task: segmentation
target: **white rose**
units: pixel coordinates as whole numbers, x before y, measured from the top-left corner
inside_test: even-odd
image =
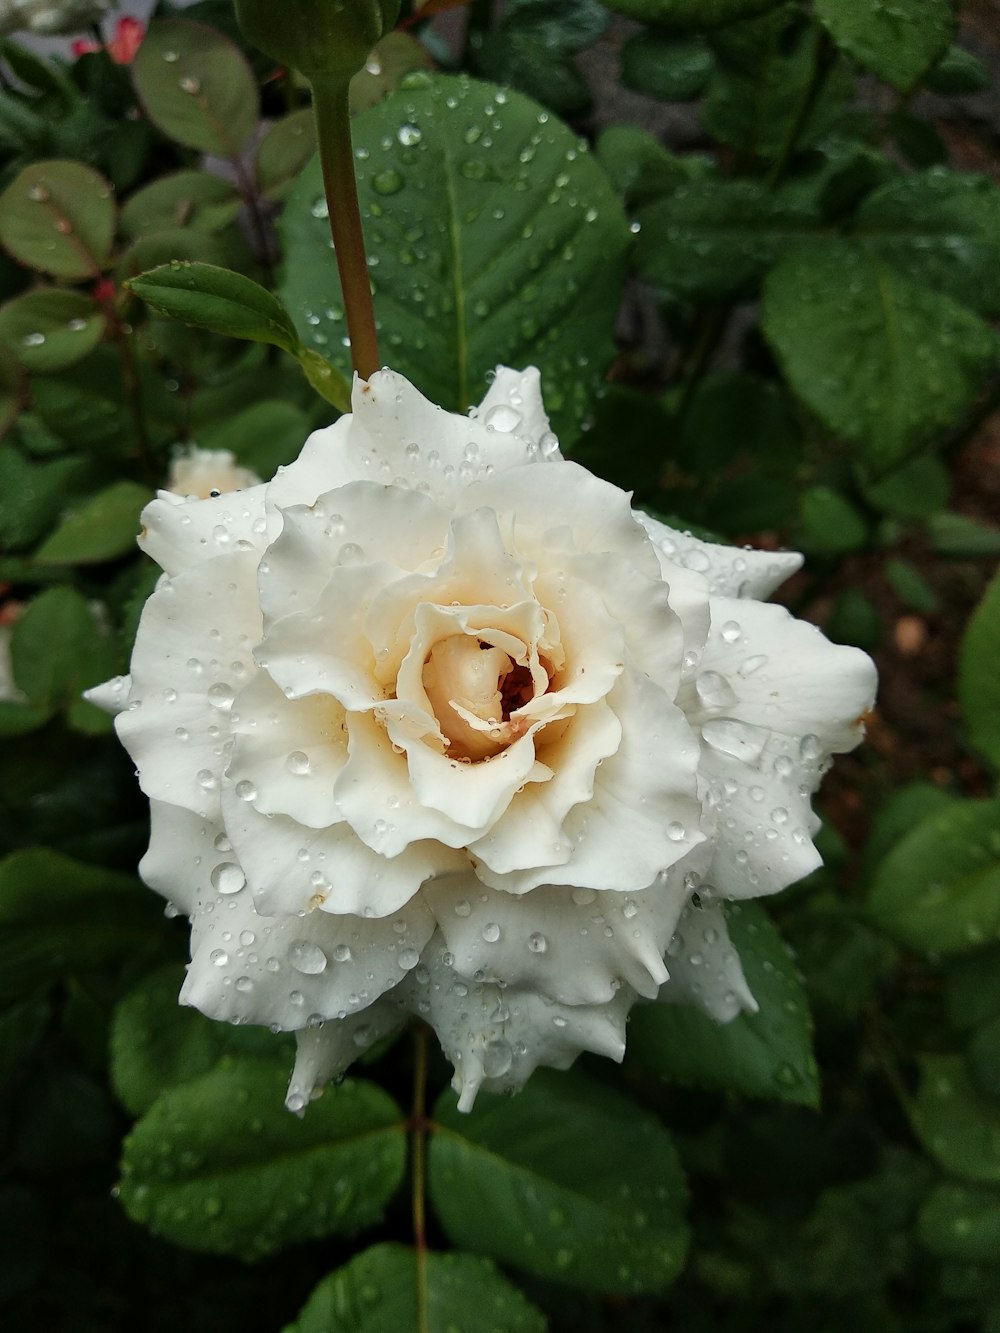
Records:
[[[56,35],[77,32],[99,21],[113,8],[115,0],[0,0],[0,34],[20,30],[42,35]]]
[[[215,494],[222,494],[259,485],[261,480],[252,470],[239,465],[230,450],[207,450],[192,446],[176,456],[172,462],[166,489],[179,496],[206,499]]]
[[[130,678],[99,688],[98,700],[122,710],[116,723],[152,804],[152,842],[140,868],[146,881],[192,917],[192,960],[180,998],[213,1017],[297,1031],[300,1051],[288,1098],[293,1110],[411,1011],[433,1024],[453,1064],[462,1107],[471,1107],[478,1088],[516,1089],[539,1063],[565,1068],[583,1048],[621,1059],[627,1011],[637,998],[692,998],[722,1021],[754,1005],[726,932],[721,900],[772,893],[818,866],[809,798],[831,753],[855,746],[874,693],[874,667],[862,652],[829,644],[816,628],[758,600],[799,566],[800,557],[707,545],[630,509],[628,496],[561,457],[542,408],[537,372],[501,369],[481,407],[466,418],[434,408],[403,378],[385,370],[354,386],[353,413],[309,438],[299,459],[266,486],[197,502],[164,493],[145,509],[141,544],[165,570],[139,625]]]

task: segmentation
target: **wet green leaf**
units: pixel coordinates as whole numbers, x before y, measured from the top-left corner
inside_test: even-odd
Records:
[[[596,389],[615,351],[612,335],[629,236],[624,217],[603,172],[576,137],[552,115],[519,94],[462,79],[439,76],[400,91],[355,119],[353,132],[368,253],[379,261],[370,271],[384,360],[447,410],[462,410],[481,399],[496,363],[539,366],[554,427],[567,444],[590,409]],[[305,343],[349,371],[343,304],[334,266],[330,263],[328,221],[318,162],[306,168],[287,202],[281,220],[285,257],[283,296]]]
[[[1000,803],[988,800],[967,800],[926,816],[892,847],[875,872],[868,909],[876,923],[898,942],[928,953],[950,955],[971,951],[1000,938]]]
[[[350,1080],[331,1088],[299,1119],[283,1106],[289,1072],[285,1063],[227,1056],[208,1073],[170,1089],[157,1099],[125,1140],[120,1197],[130,1217],[156,1233],[186,1248],[254,1260],[296,1242],[337,1233],[350,1233],[378,1221],[402,1179],[406,1149],[402,1113],[389,1096],[373,1084]]]
[[[139,529],[139,516],[143,508],[153,497],[153,491],[139,483],[123,480],[114,483],[90,498],[67,516],[38,550],[35,557],[40,563],[61,564],[90,564],[118,558],[134,551]]]
[[[457,1333],[459,1329],[475,1333],[544,1333],[547,1321],[486,1259],[458,1253],[417,1252],[398,1244],[380,1244],[355,1256],[347,1265],[320,1281],[293,1324],[287,1326],[283,1333],[398,1333],[415,1329],[423,1333]]]
[[[22,263],[59,278],[77,281],[97,277],[110,260],[117,210],[110,183],[95,171],[79,162],[57,160],[36,162],[20,171],[0,197],[0,242]]]
[[[129,237],[139,238],[160,230],[189,227],[211,231],[218,231],[234,221],[240,208],[240,198],[233,185],[220,177],[203,171],[186,170],[159,177],[134,193],[122,209],[121,222],[122,231]]]
[[[955,18],[949,0],[892,0],[891,4],[877,0],[815,0],[815,12],[838,46],[862,65],[901,91],[912,89],[949,46],[955,27]]]
[[[623,84],[647,95],[666,101],[689,101],[700,95],[712,71],[714,59],[711,49],[703,38],[696,36],[678,39],[645,29],[631,37],[621,49],[621,76]]]
[[[758,15],[780,3],[782,0],[613,0],[608,7],[630,18],[670,28],[699,29],[732,23]]]
[[[106,316],[92,299],[80,292],[55,288],[38,288],[8,302],[0,308],[0,340],[29,372],[50,373],[62,370],[86,357],[100,341],[106,328]]]
[[[760,1008],[757,1014],[743,1014],[721,1026],[693,1007],[665,1004],[638,1006],[631,1015],[627,1056],[669,1082],[815,1106],[819,1096],[818,1075],[812,1052],[812,1023],[807,999],[798,972],[788,950],[766,913],[755,903],[730,904],[727,917],[731,938],[743,965],[748,985]]]
[[[1000,1184],[1000,1102],[985,1098],[973,1086],[962,1057],[956,1055],[924,1056],[920,1061],[921,1079],[912,1114],[914,1128],[929,1153],[948,1171],[969,1181],[987,1184]]]
[[[317,145],[314,113],[311,108],[306,108],[283,118],[270,127],[258,147],[255,169],[257,186],[265,198],[275,201],[284,198],[296,178],[315,152]]]
[[[256,81],[244,55],[233,42],[213,28],[184,19],[156,20],[149,27],[131,68],[137,93],[149,117],[167,135],[185,146],[234,160],[239,158],[259,120],[259,99]]]
[[[997,358],[997,337],[981,319],[949,297],[922,285],[844,241],[829,238],[784,256],[766,278],[762,311],[763,329],[795,392],[835,434],[858,445],[861,457],[873,474],[885,472],[946,429],[971,405]]]
[[[918,1229],[921,1243],[934,1254],[944,1258],[996,1264],[1000,1259],[1000,1190],[971,1186],[955,1181],[942,1181],[932,1189],[920,1210]]]
[[[670,1137],[659,1122],[619,1094],[579,1077],[539,1070],[514,1100],[482,1098],[470,1114],[458,1113],[453,1092],[446,1092],[435,1106],[429,1158],[429,1188],[436,1213],[452,1241],[539,1275],[598,1292],[660,1291],[676,1278],[685,1258],[688,1231],[683,1219],[684,1185]]]

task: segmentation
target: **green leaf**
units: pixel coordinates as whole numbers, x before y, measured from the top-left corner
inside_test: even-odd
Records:
[[[72,493],[85,474],[87,464],[80,458],[61,458],[50,461],[27,460],[11,443],[0,446],[0,543],[9,550],[18,550],[32,545],[49,529],[65,504],[67,495]]]
[[[524,1090],[511,1100],[481,1100],[471,1114],[458,1113],[453,1093],[446,1092],[436,1105],[429,1157],[429,1184],[433,1206],[448,1235],[457,1243],[536,1274],[589,1290],[608,1292],[660,1291],[675,1279],[683,1264],[687,1245],[682,1177],[671,1140],[659,1121],[620,1095],[578,1076],[559,1075],[538,1070]]]
[[[308,379],[324,398],[343,411],[350,410],[350,389],[348,381],[316,352],[302,344],[286,308],[277,297],[247,277],[228,269],[205,263],[176,261],[158,267],[129,281],[128,286],[156,311],[218,334],[274,345],[296,357]]]
[[[60,371],[81,360],[92,352],[103,336],[107,321],[105,315],[90,297],[76,291],[54,288],[38,288],[8,302],[0,308],[0,340],[28,371],[46,373]]]
[[[422,43],[406,32],[393,31],[376,43],[365,66],[352,77],[349,86],[349,103],[351,114],[356,115],[380,101],[397,88],[408,74],[432,68],[432,58],[428,50]]]
[[[1000,769],[1000,676],[997,671],[997,664],[1000,659],[1000,573],[994,577],[967,626],[960,649],[957,687],[959,700],[967,731],[973,744]]]
[[[669,28],[688,29],[700,29],[729,24],[758,15],[782,2],[782,0],[611,0],[608,7],[628,17]]]
[[[78,162],[54,160],[33,163],[18,174],[0,197],[0,242],[22,263],[59,278],[75,281],[97,277],[110,260],[117,210],[109,182],[90,168]]]
[[[828,486],[815,486],[804,490],[800,503],[799,523],[794,542],[810,555],[827,556],[841,555],[864,548],[869,536],[868,526],[862,514],[844,495]]]
[[[633,35],[624,45],[621,52],[621,80],[624,85],[644,94],[666,101],[690,101],[700,96],[712,71],[714,59],[711,49],[703,38],[696,36],[678,39],[649,30],[643,30]]]
[[[882,639],[883,623],[881,614],[871,599],[855,587],[846,587],[838,594],[824,626],[827,636],[835,643],[852,645],[873,653]]]
[[[758,1014],[743,1014],[721,1026],[694,1008],[666,1004],[642,1005],[634,1009],[629,1026],[628,1056],[669,1082],[817,1106],[819,1098],[818,1075],[812,1052],[812,1021],[798,971],[787,948],[765,912],[755,903],[728,904],[727,919],[733,944],[740,957],[749,986],[759,1006]]]
[[[938,554],[956,558],[1000,557],[1000,528],[959,513],[943,512],[931,516],[928,523],[928,534],[933,548]]]
[[[1000,1102],[1000,1015],[977,1029],[970,1041],[967,1055],[968,1067],[979,1090],[992,1099]]]
[[[337,1233],[352,1233],[377,1221],[402,1180],[405,1155],[403,1114],[388,1095],[373,1084],[350,1080],[331,1088],[300,1119],[284,1109],[287,1069],[270,1061],[228,1057],[207,1074],[166,1091],[152,1106],[125,1141],[122,1168],[121,1199],[129,1216],[167,1239],[191,1249],[256,1260],[289,1244]]]
[[[134,551],[139,529],[139,516],[143,508],[153,497],[153,491],[139,483],[123,480],[114,483],[91,497],[79,508],[70,513],[38,550],[35,557],[40,563],[59,564],[91,564],[118,558]]]
[[[256,128],[259,117],[259,100],[256,80],[242,52],[229,39],[210,27],[179,18],[151,23],[131,68],[137,94],[151,120],[167,135],[185,146],[233,160],[238,159]]]
[[[870,832],[864,850],[864,863],[866,875],[875,870],[884,857],[916,826],[932,816],[958,808],[960,800],[930,782],[915,782],[894,790],[875,812]]]
[[[207,1073],[227,1054],[257,1056],[276,1061],[281,1055],[292,1056],[291,1038],[276,1035],[265,1028],[236,1026],[212,1021],[194,1009],[177,1003],[184,974],[183,967],[171,964],[149,975],[118,1004],[114,1014],[110,1039],[110,1074],[116,1095],[133,1115],[142,1116],[159,1096],[171,1088]]]
[[[652,135],[634,126],[618,125],[602,130],[597,142],[596,154],[616,190],[630,206],[635,207],[667,194],[689,181],[714,171],[714,164],[709,158],[691,155],[679,156],[671,153]]]
[[[911,90],[948,47],[955,29],[955,19],[949,0],[892,0],[891,4],[873,0],[814,0],[815,13],[839,47],[865,67],[903,92]]]
[[[957,45],[952,45],[928,72],[924,81],[927,88],[935,92],[946,95],[968,95],[986,91],[991,85],[990,72],[981,60],[970,52]]]
[[[914,1129],[930,1154],[946,1170],[972,1182],[1000,1185],[1000,1103],[983,1097],[973,1086],[961,1055],[930,1056],[920,1059],[921,1079],[912,1114]]]
[[[595,43],[606,29],[609,20],[606,8],[597,0],[510,0],[504,7],[496,30],[486,33],[476,52],[477,71],[494,82],[511,85],[564,115],[582,112],[590,105],[590,90],[573,61],[573,57]]]
[[[868,503],[888,514],[905,518],[925,518],[944,508],[948,500],[951,483],[948,469],[939,458],[930,453],[922,453],[908,460],[885,476],[875,481],[869,479],[861,468],[857,469],[859,485]]]
[[[944,975],[944,1001],[949,1022],[959,1031],[966,1032],[1000,1016],[1000,992],[996,985],[996,978],[1000,973],[1000,948],[994,947],[949,960]]]
[[[868,906],[872,917],[883,930],[904,945],[929,953],[948,955],[964,953],[1000,938],[1000,802],[988,800],[967,800],[924,818],[890,850],[876,871]]]
[[[419,88],[403,90],[356,118],[353,129],[362,209],[370,254],[379,261],[371,271],[383,358],[436,403],[459,412],[480,399],[495,364],[538,365],[554,427],[568,444],[589,410],[603,374],[614,354],[613,327],[619,301],[628,233],[622,211],[601,169],[579,141],[550,114],[519,94],[462,79],[426,76]],[[285,260],[282,294],[304,341],[348,370],[343,304],[334,266],[330,262],[326,209],[318,162],[305,169],[287,202],[281,221]]]
[[[233,337],[273,344],[294,355],[299,341],[290,316],[280,300],[257,283],[239,273],[209,264],[177,262],[160,266],[130,281],[129,287],[155,310],[191,325]]]
[[[263,479],[270,479],[279,466],[291,463],[297,457],[310,430],[309,420],[302,409],[289,401],[264,399],[245,409],[201,428],[197,436],[200,445],[207,449],[223,449],[231,451],[240,463],[256,472]]]
[[[317,147],[315,117],[311,107],[290,114],[272,125],[263,138],[257,152],[255,171],[258,188],[265,198],[276,201],[284,198],[296,178],[315,152]]]
[[[996,1264],[1000,1259],[1000,1190],[971,1186],[955,1181],[942,1181],[932,1189],[921,1208],[918,1219],[918,1233],[921,1243],[936,1256],[963,1261]]]
[[[72,721],[80,721],[87,730],[107,716],[79,697],[82,690],[99,683],[114,671],[114,651],[108,630],[82,595],[69,587],[50,588],[34,597],[14,625],[11,636],[11,658],[15,682],[33,705],[48,709],[68,706]]]
[[[162,916],[155,897],[130,876],[77,861],[50,850],[32,849],[13,853],[0,862],[0,1003],[5,1004],[35,993],[69,974],[132,960],[158,947],[160,937],[158,923]]]
[[[638,217],[641,227],[636,243],[636,265],[641,276],[674,294],[697,300],[724,301],[753,293],[762,276],[790,246],[800,242],[816,228],[816,218],[801,205],[787,201],[753,181],[724,179],[712,176],[689,181],[640,210]]]
[[[545,1333],[546,1319],[507,1281],[488,1260],[461,1253],[416,1252],[399,1244],[380,1244],[354,1257],[347,1265],[326,1277],[316,1287],[294,1323],[285,1328],[284,1333],[407,1333],[459,1333]]]
[[[185,170],[160,177],[133,194],[122,209],[121,226],[123,233],[132,238],[139,238],[160,230],[187,227],[202,229],[212,232],[220,230],[235,220],[242,202],[234,186],[220,177],[203,171]]]
[[[1000,313],[1000,188],[986,177],[937,167],[886,183],[866,198],[858,211],[853,228],[854,239],[869,253],[885,260],[916,281],[929,285],[988,316]]]
[[[996,335],[981,319],[945,295],[923,286],[844,241],[831,238],[794,251],[780,260],[765,280],[762,326],[795,392],[837,435],[857,444],[866,465],[875,473],[887,471],[925,443],[935,440],[974,400],[997,357]]]

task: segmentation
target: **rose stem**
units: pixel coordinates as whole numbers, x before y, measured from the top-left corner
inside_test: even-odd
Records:
[[[320,156],[330,224],[343,295],[354,370],[363,379],[368,379],[380,366],[371,293],[358,198],[351,139],[347,78],[332,77],[314,77],[312,85]]]
[[[414,1075],[412,1109],[410,1118],[412,1181],[412,1216],[416,1262],[419,1333],[425,1333],[426,1305],[426,1223],[425,1200],[426,1165],[426,1139],[428,1128],[426,1113],[426,1093],[428,1057],[428,1030],[422,1022],[414,1026]]]

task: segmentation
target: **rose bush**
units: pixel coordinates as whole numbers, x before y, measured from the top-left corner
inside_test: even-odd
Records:
[[[810,800],[830,755],[856,745],[874,692],[874,668],[863,652],[830,644],[817,629],[760,600],[800,565],[798,555],[725,548],[696,540],[630,508],[629,496],[562,458],[542,407],[537,372],[500,369],[482,405],[467,418],[442,412],[389,370],[354,385],[353,413],[311,436],[297,461],[265,485],[200,501],[164,492],[144,510],[141,544],[165,571],[141,618],[130,674],[92,694],[112,711],[152,806],[152,833],[141,876],[192,920],[191,964],[180,998],[216,1018],[297,1031],[300,1048],[287,1103],[295,1110],[363,1050],[415,1012],[433,1025],[454,1066],[461,1106],[470,1107],[479,1088],[516,1089],[536,1065],[568,1066],[582,1048],[621,1058],[627,1013],[637,998],[694,1001],[722,1022],[754,1004],[726,932],[723,900],[773,893],[818,865]]]

